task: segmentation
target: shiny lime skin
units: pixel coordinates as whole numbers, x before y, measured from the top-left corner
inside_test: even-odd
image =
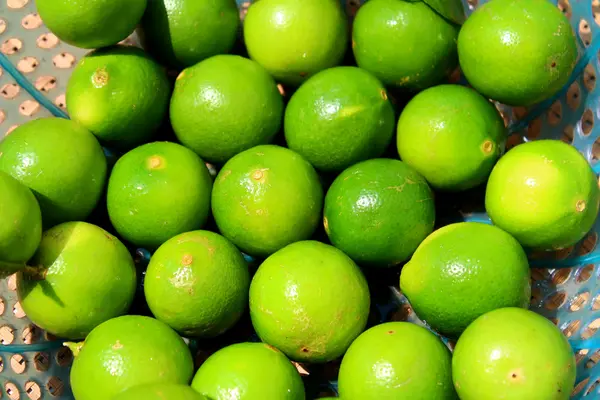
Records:
[[[338,0],[262,0],[252,4],[249,8],[244,23],[244,39],[250,57],[264,67],[277,80],[293,86],[298,86],[306,79],[317,72],[340,64],[346,51],[348,38],[348,22]]]
[[[318,73],[306,81],[292,96],[287,106],[285,116],[285,136],[288,147],[302,155],[317,169],[325,171],[340,171],[360,161],[380,156],[385,150],[392,139],[395,121],[394,109],[388,99],[387,93],[382,83],[368,72],[355,67],[334,67]]]
[[[86,219],[96,206],[104,189],[107,171],[106,159],[99,143],[91,133],[73,121],[60,118],[42,118],[25,123],[16,129],[0,143],[0,170],[9,174],[31,189],[38,201],[42,214],[44,229],[49,228],[59,223]]]
[[[189,349],[180,336],[165,324],[155,319],[143,316],[127,315],[112,319],[100,325],[92,331],[86,339],[80,352],[75,358],[71,372],[70,379],[74,396],[78,400],[106,400],[130,388],[146,384],[188,384],[193,374],[193,360]]]
[[[424,176],[434,189],[452,191],[466,190],[485,182],[499,157],[504,153],[507,134],[503,119],[492,103],[470,88],[458,85],[441,85],[427,89],[416,95],[405,107],[399,119],[397,131],[397,147],[401,159]]]
[[[167,324],[186,337],[212,337],[223,333],[238,321],[247,305],[250,276],[247,264],[239,250],[230,242],[220,235],[207,231],[194,231],[175,236],[163,244],[152,256],[145,275],[144,288],[146,300],[154,316]]]
[[[154,249],[177,234],[201,228],[207,220],[210,210],[210,199],[212,180],[205,164],[194,152],[178,144],[167,142],[155,142],[138,147],[122,156],[114,166],[109,181],[107,195],[108,214],[114,227],[124,239],[136,245]]]
[[[365,327],[369,313],[370,299],[367,283],[361,271],[351,259],[341,251],[331,246],[315,241],[301,241],[287,246],[265,260],[260,266],[252,281],[250,289],[250,314],[255,331],[263,341],[278,348],[294,361],[321,363],[333,360],[341,356]]]
[[[283,116],[283,99],[274,80],[260,65],[246,58],[233,55],[217,55],[184,70],[178,77],[171,102],[170,115],[173,128],[178,139],[187,147],[193,150],[205,160],[222,164],[235,155],[257,145],[269,143],[280,129]]]
[[[343,171],[335,180],[326,194],[323,220],[326,232],[332,243],[361,265],[379,267],[387,267],[396,265],[408,259],[424,239],[433,231],[435,219],[435,207],[433,193],[424,178],[405,163],[390,159],[372,159],[357,164]]]
[[[370,0],[359,9],[355,19],[352,34],[353,51],[358,66],[372,73],[386,85],[411,90],[421,90],[439,83],[452,73],[458,65],[456,43],[459,27],[443,18],[425,3],[400,0]]]
[[[42,240],[39,248],[29,263],[40,272],[25,271],[19,274],[17,278],[18,295],[22,306],[29,319],[41,328],[58,337],[70,339],[83,339],[90,331],[103,322],[126,313],[132,302],[136,287],[136,271],[132,257],[127,249],[118,239],[99,227],[85,222],[69,222],[58,225],[43,233]]]
[[[341,399],[356,400],[406,399],[417,400],[451,400],[458,399],[453,387],[451,371],[451,353],[439,338],[425,328],[408,322],[388,322],[369,329],[359,336],[352,344],[344,356],[340,368],[338,380],[338,389]]]
[[[566,84],[574,68],[577,58],[577,48],[576,39],[568,19],[553,3],[546,0],[492,0],[478,8],[467,20],[461,29],[458,41],[458,51],[462,72],[472,86],[485,96],[512,106],[529,106],[551,97]]]
[[[211,56],[229,52],[234,46],[240,24],[239,12],[235,0],[148,0],[148,5],[141,22],[140,36],[144,48],[162,64],[175,68],[183,68],[191,66]]]
[[[216,352],[205,361],[195,375],[192,382],[192,388],[213,400],[228,400],[234,398],[241,400],[305,400],[305,394],[302,380],[296,369],[283,353],[271,346],[263,343],[238,343],[224,348]]]
[[[600,201],[600,191],[595,175],[584,157],[573,147],[557,140],[539,140],[520,145],[512,149],[501,159],[493,170],[487,185],[485,199],[486,209],[493,223],[515,237],[523,246],[538,249],[561,249],[574,244],[583,238],[591,229],[598,214]]]
[[[403,267],[400,278],[400,287],[402,292],[408,299],[417,315],[439,333],[453,338],[458,337],[471,322],[484,313],[503,307],[528,307],[531,293],[529,265],[526,254],[517,241],[507,233],[494,226],[481,223],[466,222],[448,225],[437,230],[421,243],[408,263]]]
[[[105,47],[116,44],[125,39],[134,31],[143,14],[147,4],[147,0],[87,0],[83,1],[61,0],[36,0],[35,4],[38,12],[46,25],[58,38],[67,43],[81,48],[90,49]]]
[[[132,388],[120,393],[112,398],[111,400],[191,400],[207,400],[207,398],[188,386],[181,384],[170,384],[160,383],[158,384],[152,384],[136,386]]]
[[[309,238],[315,230],[320,220],[323,200],[323,190],[316,171],[304,158],[289,149],[272,145],[261,145],[245,151],[230,159],[220,171],[215,180],[212,196],[212,213],[221,233],[243,251],[251,255],[262,257],[267,256],[291,243]]]
[[[130,46],[115,46],[94,51],[82,58],[73,71],[67,87],[66,98],[67,107],[71,118],[92,132],[101,141],[114,148],[127,150],[150,140],[167,116],[171,85],[163,68],[138,48]]]
[[[503,308],[488,313],[478,318],[467,328],[458,341],[453,354],[452,367],[454,384],[461,400],[568,400],[574,387],[576,376],[576,360],[570,345],[560,330],[546,318],[531,311],[519,308]]]
[[[41,212],[36,198],[28,188],[6,173],[0,171],[0,261],[7,263],[13,263],[24,264],[32,257],[41,241],[42,229],[42,221]]]

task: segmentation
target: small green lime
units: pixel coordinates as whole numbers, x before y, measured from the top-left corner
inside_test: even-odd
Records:
[[[193,374],[193,360],[189,348],[177,333],[160,321],[145,316],[125,315],[105,322],[94,329],[81,344],[69,344],[74,350],[75,357],[71,371],[70,379],[74,396],[78,400],[106,400],[130,388],[147,384],[178,384],[187,385]]]
[[[215,180],[212,196],[212,209],[215,220],[222,234],[230,240],[243,251],[253,256],[267,256],[291,243],[310,238],[320,221],[323,197],[323,190],[316,171],[304,158],[289,149],[272,145],[261,145],[245,151],[231,158],[221,170]]]
[[[433,194],[424,178],[403,162],[390,159],[371,159],[357,164],[343,171],[335,180],[327,192],[324,210],[324,225],[327,234],[332,243],[361,265],[384,267],[394,266],[408,259],[426,237],[433,231],[435,219],[435,207]]]
[[[118,239],[99,227],[83,222],[68,222],[54,227],[43,234],[40,246],[30,262],[33,268],[17,275],[17,285],[20,302],[24,311],[30,320],[43,329],[56,336],[69,339],[82,339],[93,329],[103,322],[126,313],[133,300],[136,287],[136,270],[132,257],[127,249]]]
[[[458,52],[462,71],[469,82],[474,88],[485,96],[512,106],[529,106],[549,98],[566,85],[573,70],[578,56],[576,39],[569,20],[553,3],[546,0],[492,0],[478,8],[467,20],[461,29],[458,41]]]
[[[285,116],[285,136],[288,147],[302,155],[317,169],[327,171],[340,171],[360,161],[379,156],[386,150],[393,136],[395,120],[394,110],[388,99],[387,92],[380,81],[367,72],[355,67],[335,67],[318,73],[306,81],[292,96],[287,106]]]
[[[338,0],[304,0],[300,2],[296,0],[262,0],[252,4],[249,8],[244,23],[244,39],[250,57],[264,67],[277,80],[287,84],[298,86],[308,77],[320,71],[340,64],[346,51],[348,34],[348,21]]]
[[[178,144],[167,142],[155,142],[138,147],[122,156],[114,166],[109,180],[107,196],[108,213],[113,226],[124,239],[136,245],[154,249],[177,234],[201,228],[206,221],[210,211],[210,200],[212,180],[205,164],[194,152]]]
[[[277,347],[293,360],[319,363],[331,361],[341,356],[366,326],[370,304],[370,297],[367,283],[361,271],[351,259],[341,251],[331,246],[315,241],[301,241],[287,246],[268,258],[261,264],[252,281],[250,289],[250,311],[252,322],[256,332],[263,341]]]
[[[25,123],[13,131],[0,144],[0,170],[9,174],[31,189],[38,201],[42,214],[44,228],[49,228],[57,224],[68,221],[85,220],[96,206],[104,190],[107,171],[107,163],[102,149],[95,137],[88,131],[73,121],[59,118],[42,118]]]
[[[87,0],[83,1],[63,0],[36,0],[35,5],[44,23],[60,40],[80,48],[93,49],[113,45],[127,38],[135,29],[143,14],[147,4],[147,0]]]
[[[144,48],[160,62],[174,68],[183,68],[191,66],[209,57],[223,53],[228,53],[233,47],[238,34],[240,23],[239,12],[235,0],[148,0],[148,5],[141,22],[140,35]]]
[[[120,393],[112,398],[112,400],[208,400],[207,398],[188,386],[182,384],[162,383],[152,384],[136,386],[132,388]]]
[[[353,50],[358,66],[372,73],[386,85],[413,90],[421,90],[441,82],[455,70],[458,64],[456,43],[459,27],[444,18],[422,1],[387,0],[369,0],[359,10],[355,18],[352,34]]]
[[[457,398],[453,387],[451,369],[451,353],[438,337],[423,327],[407,322],[388,322],[371,328],[360,335],[352,344],[344,356],[339,370],[338,387],[340,397],[345,400],[369,400],[392,399],[430,400],[453,400]]]
[[[66,98],[67,107],[71,118],[92,132],[102,141],[113,147],[121,149],[129,149],[151,139],[167,115],[170,96],[170,83],[164,70],[141,50],[130,46],[115,46],[94,51],[83,57],[73,71],[67,87]]]
[[[202,365],[194,377],[191,387],[213,400],[228,400],[232,399],[247,400],[305,400],[305,394],[302,379],[294,366],[280,351],[273,347],[262,343],[238,343],[224,348],[211,355]]]
[[[452,363],[453,381],[461,400],[566,400],[570,398],[574,387],[577,367],[575,357],[569,343],[560,330],[546,318],[531,311],[518,308],[503,308],[485,314],[477,319],[467,328],[458,341],[455,348]]]
[[[184,70],[178,77],[171,102],[170,117],[176,136],[184,145],[193,150],[205,160],[222,164],[235,155],[257,145],[269,143],[280,129],[284,106],[282,97],[273,78],[258,64],[248,59],[233,55],[218,55],[210,58]]]
[[[523,246],[539,249],[560,249],[573,245],[584,237],[592,227],[598,214],[600,202],[600,191],[596,177],[585,158],[573,147],[557,140],[539,140],[517,146],[509,151],[498,163],[491,173],[486,190],[486,209],[493,223],[515,237]]]
[[[250,274],[244,258],[238,249],[225,238],[215,233],[206,231],[194,231],[175,236],[163,244],[152,256],[146,272],[144,289],[147,302],[154,316],[185,336],[213,337],[223,333],[238,321],[247,305]]]
[[[437,230],[421,243],[408,263],[403,267],[400,278],[400,287],[402,292],[408,299],[417,315],[434,329],[444,335],[457,338],[471,322],[484,313],[503,307],[521,307],[526,308],[529,304],[531,291],[529,266],[526,254],[517,241],[511,236],[497,227],[481,223],[466,222],[452,224]]]

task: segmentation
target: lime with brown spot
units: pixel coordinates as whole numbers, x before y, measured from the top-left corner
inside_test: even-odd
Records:
[[[118,394],[136,386],[151,384],[174,384],[187,385],[192,377],[194,368],[191,352],[181,337],[164,323],[149,317],[133,315],[127,315],[109,320],[95,328],[87,337],[85,341],[80,343],[67,343],[74,352],[74,360],[70,375],[70,380],[74,397],[78,400],[102,400],[111,399]]]
[[[318,73],[306,81],[292,96],[287,106],[285,114],[285,136],[288,147],[302,155],[316,168],[323,171],[340,171],[360,161],[380,156],[387,148],[392,139],[395,121],[394,110],[388,98],[387,91],[381,82],[369,73],[356,67],[335,67]]]
[[[169,400],[173,399],[182,400],[207,400],[207,398],[194,390],[189,386],[181,384],[173,384],[160,383],[156,384],[152,384],[136,386],[132,388],[120,393],[110,400]]]
[[[108,214],[114,227],[123,238],[137,246],[155,249],[170,238],[181,233],[201,228],[209,217],[212,180],[204,161],[192,151],[178,144],[167,142],[154,142],[136,148],[127,153],[118,160],[114,167],[109,180],[107,195]]]
[[[424,176],[434,189],[449,191],[457,191],[469,189],[485,182],[497,160],[504,152],[506,139],[508,135],[502,118],[493,104],[472,89],[457,85],[440,85],[426,90],[418,94],[406,105],[399,119],[397,130],[397,147],[401,159]]]
[[[210,399],[221,400],[233,398],[247,400],[305,400],[305,392],[302,380],[297,370],[284,354],[275,348],[263,343],[238,343],[226,347],[211,355],[201,366],[194,376],[191,386],[198,392]]]
[[[576,64],[578,55],[576,38],[568,18],[551,2],[544,0],[493,0],[478,7],[463,25],[458,38],[458,53],[462,71],[469,82],[476,90],[487,97],[512,106],[529,106],[549,98],[566,85]]]
[[[365,327],[369,313],[370,301],[369,289],[365,278],[355,263],[338,248],[315,241],[301,241],[285,247],[268,258],[261,264],[252,280],[250,290],[250,313],[253,326],[261,340],[278,348],[293,360],[301,362],[324,363],[340,357]]]
[[[570,398],[575,384],[577,367],[574,353],[568,341],[559,328],[546,318],[531,311],[519,308],[503,308],[485,314],[474,321],[464,332],[455,346],[452,363],[453,381],[461,400],[489,400],[512,399],[543,400],[566,400]]]
[[[261,145],[238,154],[228,161],[220,171],[215,180],[212,196],[212,210],[215,221],[221,233],[243,251],[248,254],[259,257],[267,256],[291,243],[310,238],[318,226],[321,216],[323,191],[318,175],[312,166],[300,155],[289,149],[273,145]]]
[[[221,334],[233,326],[240,318],[247,305],[250,276],[248,267],[240,251],[230,242],[220,235],[207,231],[194,231],[178,235],[165,242],[152,256],[145,275],[144,287],[145,297],[151,311],[156,318],[166,323],[185,337],[213,337]]]
[[[558,140],[538,140],[519,145],[509,151],[498,163],[491,173],[486,190],[485,202],[487,211],[494,224],[511,234],[524,246],[537,249],[557,250],[571,246],[583,238],[592,227],[598,214],[600,203],[600,191],[596,177],[586,160],[577,149]]]

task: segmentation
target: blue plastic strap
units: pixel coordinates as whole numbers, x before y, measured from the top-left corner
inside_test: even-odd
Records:
[[[4,345],[0,346],[0,353],[12,353],[10,354],[18,353],[22,353],[54,350],[63,347],[63,341],[58,340],[54,341],[33,344],[19,345],[14,344],[8,345]]]

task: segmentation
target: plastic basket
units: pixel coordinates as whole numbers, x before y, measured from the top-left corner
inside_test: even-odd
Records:
[[[87,51],[61,43],[43,24],[36,12],[34,0],[0,0],[0,60],[5,65],[0,70],[0,140],[17,126],[29,120],[52,115],[66,117],[65,88],[71,71],[75,64]],[[530,253],[533,285],[531,309],[547,317],[555,323],[569,339],[577,358],[577,382],[572,399],[600,399],[600,287],[597,283],[600,272],[600,251],[597,247],[600,222],[597,222],[592,232],[579,244],[571,248],[551,253]],[[600,71],[600,0],[560,0],[557,5],[569,18],[579,41],[580,60],[570,83],[554,98],[528,110],[498,105],[510,130],[509,147],[538,138],[559,139],[571,144],[583,153],[596,171],[600,172],[600,91],[597,81]],[[19,306],[14,289],[14,277],[0,282],[0,398],[17,399],[72,399],[68,377],[72,357],[68,351],[60,347],[60,341],[47,335],[28,321]],[[397,272],[390,272],[391,276],[377,276],[373,284],[384,288],[376,292],[371,323],[393,320],[411,321],[422,325],[397,287],[387,287],[390,282],[397,283]],[[307,384],[307,398],[336,394],[337,362],[319,366],[297,365]],[[458,219],[489,222],[487,216],[475,208],[458,210]],[[350,19],[364,0],[341,0]],[[213,343],[197,352],[198,363],[219,346]],[[484,0],[467,0],[464,8],[468,14]],[[258,339],[247,332],[248,320],[241,323],[244,328],[239,334],[251,340]],[[238,0],[241,19],[251,2]],[[126,41],[131,44],[137,43],[134,35]]]

